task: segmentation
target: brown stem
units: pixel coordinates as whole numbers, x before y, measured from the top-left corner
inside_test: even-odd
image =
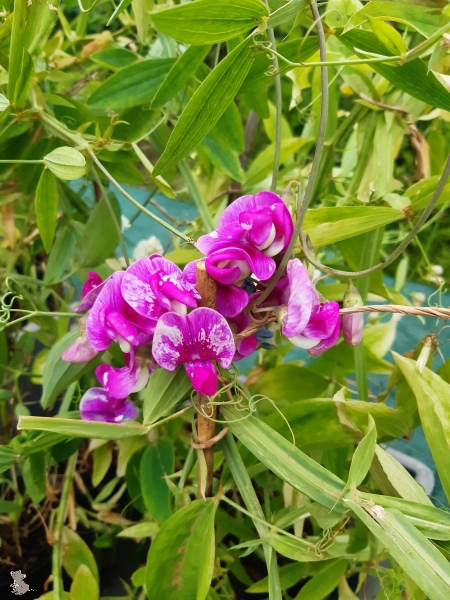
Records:
[[[197,422],[197,435],[199,444],[205,444],[215,436],[215,432],[216,406],[208,406],[209,398],[206,394],[200,394],[197,398],[197,407],[198,411]],[[205,261],[197,261],[196,274],[196,287],[202,298],[199,306],[215,309],[216,303],[217,284],[215,280],[210,277],[206,270]],[[205,496],[212,496],[213,469],[214,453],[214,446],[198,451],[203,451],[206,463],[207,469]],[[198,473],[198,489],[197,496],[202,498],[201,487],[200,467]]]

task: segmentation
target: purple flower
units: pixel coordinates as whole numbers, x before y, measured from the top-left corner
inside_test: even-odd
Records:
[[[240,287],[251,272],[252,262],[248,254],[243,250],[239,248],[231,248],[215,252],[205,260],[205,265],[207,273],[217,282],[216,303],[216,308],[219,313],[226,317],[234,317],[240,313],[248,305],[249,299],[248,293]],[[195,285],[196,277],[196,266],[197,260],[185,265],[184,274],[190,283]]]
[[[76,312],[82,312],[90,309],[93,305],[96,299],[100,293],[107,280],[103,281],[101,277],[97,273],[93,272],[88,272],[88,278],[83,285],[81,295],[82,301],[81,299],[80,305],[76,308]]]
[[[251,354],[257,349],[258,341],[256,334],[253,334],[236,342],[236,350],[232,361],[238,361]],[[249,315],[246,313],[242,313],[231,319],[227,319],[233,334],[239,334],[251,325],[251,321]]]
[[[126,419],[133,420],[137,418],[139,410],[131,401],[122,399],[115,399],[111,397],[105,389],[99,388],[91,388],[85,393],[81,399],[79,406],[80,413],[83,420],[117,423],[121,423]]]
[[[156,325],[156,319],[146,319],[131,308],[123,298],[121,291],[121,284],[125,276],[124,271],[118,271],[113,274],[104,284],[88,316],[86,324],[86,332],[90,344],[95,350],[100,351],[107,349],[112,341],[118,342],[123,352],[129,353],[132,346],[136,347],[148,343]]]
[[[276,268],[275,261],[271,258],[287,248],[293,232],[293,221],[288,209],[280,197],[269,191],[263,191],[254,196],[244,196],[239,198],[226,208],[222,215],[217,229],[209,234],[200,237],[197,244],[200,251],[209,256],[216,251],[232,247],[238,247],[244,250],[250,257],[253,264],[252,270],[258,279],[265,280],[271,276]]]
[[[197,301],[201,299],[195,287],[175,264],[159,255],[155,254],[147,258],[143,258],[137,261],[127,269],[122,280],[121,289],[124,299],[138,314],[145,318],[156,319],[166,312],[170,311],[185,315],[188,307],[193,308],[197,307]]]
[[[173,312],[167,313],[161,316],[155,330],[152,349],[154,358],[158,365],[169,371],[175,371],[178,365],[183,364],[196,392],[212,396],[217,392],[217,374],[212,361],[217,360],[221,368],[228,368],[232,362],[235,349],[232,332],[224,317],[214,310],[207,308],[199,308],[186,315],[180,315]]]
[[[140,391],[147,385],[151,373],[153,369],[146,354],[145,349],[150,347],[142,346],[135,351],[132,346],[130,353],[125,353],[124,357],[126,365],[120,368],[114,368],[106,364],[101,364],[95,369],[95,373],[99,381],[107,391],[111,397],[119,399],[126,398],[132,393]]]
[[[82,289],[81,296],[83,300],[87,295],[89,293],[94,289],[100,285],[103,281],[102,277],[96,273],[91,271],[87,273],[89,278],[84,282]]]
[[[282,304],[287,305],[281,317],[282,325],[282,332],[294,345],[307,350],[313,355],[319,355],[336,343],[340,333],[341,323],[339,313],[339,306],[337,302],[325,302],[321,306],[319,296],[309,278],[307,271],[299,259],[294,259],[289,261],[287,268],[287,277],[279,281],[274,291],[268,300],[278,297]]]
[[[93,348],[92,348],[86,335],[86,322],[87,316],[83,315],[79,320],[78,326],[79,330],[79,336],[62,354],[62,359],[67,362],[72,363],[84,363],[94,358],[99,352]]]

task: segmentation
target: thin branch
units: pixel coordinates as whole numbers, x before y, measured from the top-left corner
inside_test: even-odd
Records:
[[[144,207],[138,202],[120,185],[103,165],[92,150],[88,148],[88,152],[96,164],[102,172],[121,194],[142,212],[179,237],[189,244],[195,245],[193,240],[181,232],[178,231],[168,223]]]
[[[271,282],[266,289],[257,300],[256,304],[260,305],[270,294],[283,273],[290,258],[298,237],[301,231],[302,224],[310,201],[313,193],[317,175],[319,170],[324,147],[328,116],[328,76],[327,67],[321,67],[321,86],[322,90],[321,103],[321,111],[318,135],[310,174],[305,192],[300,206],[300,191],[298,195],[298,215],[297,222],[292,237],[281,262],[272,278]],[[311,10],[316,24],[318,36],[320,57],[322,61],[326,61],[326,40],[322,23],[315,0],[311,5]]]
[[[364,312],[375,313],[388,313],[409,315],[416,316],[428,316],[446,319],[450,319],[450,309],[438,307],[419,307],[400,305],[394,305],[388,304],[386,305],[374,305],[358,306],[340,309],[340,314],[351,314]]]

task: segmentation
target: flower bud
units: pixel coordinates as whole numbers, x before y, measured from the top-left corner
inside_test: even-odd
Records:
[[[364,323],[364,317],[363,313],[354,313],[352,314],[346,314],[342,315],[342,330],[344,339],[347,344],[354,347],[361,343]],[[344,308],[363,306],[363,302],[359,293],[351,281],[344,295],[343,302]]]

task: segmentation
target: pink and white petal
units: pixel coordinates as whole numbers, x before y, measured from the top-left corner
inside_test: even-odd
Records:
[[[239,216],[239,222],[242,228],[246,231],[249,238],[254,245],[258,247],[264,245],[267,241],[272,231],[272,212],[270,208],[265,206],[261,206],[253,209],[241,212]],[[272,234],[275,235],[275,230]]]
[[[235,350],[235,346],[232,332],[229,325],[223,316],[213,309],[203,307],[193,310],[186,318],[189,327],[192,344],[193,357],[198,360],[203,361],[208,361],[217,360],[222,368],[228,368],[232,361]]]
[[[145,317],[150,318],[160,316],[155,313],[155,297],[150,284],[151,277],[154,271],[152,264],[149,258],[143,258],[138,260],[128,268],[124,275],[121,287],[122,294],[125,300],[136,312]]]
[[[184,268],[183,272],[186,278],[191,284],[195,285],[196,281],[196,266],[197,260],[196,260],[187,264]],[[200,260],[202,259],[197,259]]]
[[[242,246],[250,257],[252,261],[253,265],[253,273],[259,280],[263,281],[268,279],[272,276],[276,269],[276,265],[275,261],[271,258],[267,256],[259,250],[249,245]]]
[[[310,354],[315,356],[319,355],[327,350],[333,346],[337,341],[339,337],[341,329],[341,322],[339,318],[335,326],[334,330],[331,335],[327,338],[320,341],[318,345],[309,350]]]
[[[139,410],[131,401],[127,401],[111,398],[107,391],[101,388],[90,388],[83,396],[79,405],[80,414],[82,419],[86,420],[102,422],[121,423],[126,419],[135,420],[139,414]]]
[[[162,276],[160,283],[160,288],[166,296],[179,302],[190,308],[196,308],[197,304],[196,297],[200,298],[198,292],[194,293],[194,292],[184,275],[180,272],[180,275]]]
[[[122,280],[125,272],[116,272],[102,284],[102,288],[89,313],[86,323],[86,330],[87,336],[92,347],[97,351],[105,350],[111,344],[111,338],[106,329],[105,322],[106,312],[113,311],[121,312],[124,304],[120,289]]]
[[[288,262],[287,269],[287,274],[289,282],[289,289],[288,310],[282,326],[282,333],[290,339],[296,336],[301,336],[310,318],[311,314],[313,299],[313,287],[308,275],[307,271],[299,259],[293,259]]]
[[[227,285],[217,284],[216,305],[216,311],[225,317],[230,318],[237,316],[243,310],[247,307],[250,298],[247,292],[243,289],[232,285],[226,286]]]
[[[95,374],[100,383],[108,392],[112,398],[123,399],[127,398],[137,383],[141,369],[131,369],[127,366],[119,368],[114,368],[106,364],[100,364],[95,370]]]
[[[320,312],[312,316],[303,331],[304,336],[317,339],[325,339],[331,336],[335,330],[336,324],[340,319],[339,314],[339,304],[333,301],[331,302],[327,302],[320,307]]]
[[[213,396],[217,391],[218,384],[217,383],[217,374],[213,364],[208,361],[196,361],[185,364],[185,369],[189,377],[195,391],[199,394],[204,394],[208,396]]]
[[[120,312],[112,311],[108,311],[105,316],[107,328],[111,331],[113,339],[117,339],[117,335],[131,346],[139,346],[139,334],[137,330]]]
[[[76,339],[74,343],[69,346],[62,354],[62,359],[67,362],[72,363],[82,363],[87,362],[95,357],[98,353],[90,344],[86,336],[81,336]]]
[[[300,348],[304,349],[309,350],[313,348],[319,344],[321,340],[317,339],[308,338],[301,335],[298,335],[288,338],[291,343]]]
[[[101,284],[103,281],[102,277],[93,271],[88,271],[88,279],[84,283],[82,289],[81,296],[83,300],[88,293],[89,293]]]
[[[180,315],[173,312],[163,314],[158,321],[154,334],[152,348],[153,357],[158,365],[168,371],[174,371],[179,364],[189,362],[195,359],[192,348],[191,334],[187,319],[189,315]]]
[[[276,205],[273,209],[273,222],[275,226],[277,234],[276,237],[277,240],[283,240],[284,244],[280,251],[286,249],[291,239],[294,229],[293,219],[286,205],[282,202]]]
[[[240,358],[246,357],[250,355],[257,349],[258,345],[258,341],[257,336],[254,334],[236,343],[236,353],[242,357]]]

